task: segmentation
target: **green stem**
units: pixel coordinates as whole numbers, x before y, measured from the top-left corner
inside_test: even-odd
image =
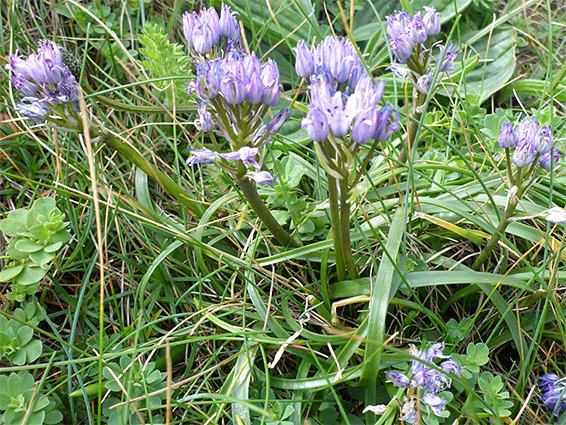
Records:
[[[411,149],[415,142],[419,125],[422,115],[424,111],[419,111],[424,104],[427,96],[419,92],[414,106],[414,109],[409,126],[406,142],[402,148],[398,158],[398,163],[396,167],[403,165],[407,160],[407,152]]]
[[[340,219],[340,210],[338,196],[338,192],[337,179],[328,174],[327,173],[329,194],[329,201],[331,221],[331,228],[333,236],[333,241],[336,260],[336,265],[339,282],[346,279],[346,275],[344,262],[343,247],[341,243],[341,237],[340,228],[341,224]]]
[[[273,235],[283,246],[300,247],[302,242],[295,236],[291,236],[276,220],[266,206],[255,188],[247,178],[236,176],[236,180],[244,196],[255,212],[263,223]]]
[[[354,259],[352,253],[352,248],[350,236],[350,205],[348,201],[349,195],[349,187],[347,179],[345,178],[339,181],[340,191],[340,243],[342,247],[342,252],[345,265],[350,279],[356,279],[359,277]]]
[[[148,175],[160,183],[167,192],[196,216],[200,218],[203,213],[202,207],[192,198],[194,197],[164,173],[158,169],[146,159],[136,150],[116,137],[109,135],[103,135],[102,140],[107,146],[117,151],[131,161]]]

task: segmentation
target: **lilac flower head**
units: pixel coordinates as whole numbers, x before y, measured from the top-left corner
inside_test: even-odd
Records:
[[[22,103],[18,104],[18,110],[24,115],[36,122],[44,122],[50,114],[52,109],[61,106],[65,109],[65,104],[73,102],[70,106],[75,112],[78,108],[76,102],[78,98],[78,85],[74,77],[62,59],[61,47],[54,43],[45,43],[40,45],[36,54],[32,54],[25,60],[16,53],[8,57],[9,63],[4,67],[10,72],[10,76],[15,88],[23,94]],[[62,111],[58,112],[62,115],[66,114]]]
[[[545,125],[540,127],[534,139],[534,144],[533,144],[535,151],[541,154],[545,154],[551,151],[554,144],[554,140],[552,131],[548,125]]]
[[[561,159],[564,155],[557,149],[554,149],[544,154],[539,157],[538,164],[542,167],[549,170],[551,169],[553,164],[556,165]]]
[[[518,138],[520,144],[526,141],[530,144],[534,144],[538,129],[538,124],[535,118],[530,118],[525,117],[519,124],[518,133]]]
[[[513,128],[513,124],[511,122],[507,122],[502,124],[500,133],[498,139],[498,143],[501,148],[511,148],[517,146],[518,138],[517,134]]]
[[[422,18],[428,29],[428,35],[437,35],[440,31],[440,15],[435,9],[430,7],[424,6],[425,14]]]
[[[186,165],[191,166],[195,164],[208,164],[216,162],[219,157],[217,153],[209,149],[205,148],[200,150],[196,149],[189,148],[188,148],[191,153],[191,156],[186,160]]]
[[[513,162],[517,167],[522,168],[530,166],[534,161],[536,157],[536,153],[534,149],[533,144],[526,139],[523,139],[519,141],[514,152],[512,159]]]
[[[566,400],[564,400],[564,396],[566,393],[566,383],[564,378],[560,378],[554,374],[546,374],[539,377],[539,381],[538,386],[542,394],[541,401],[543,405],[553,412],[556,418],[559,418],[560,414],[566,410]]]
[[[198,112],[199,118],[195,121],[195,125],[202,131],[206,132],[210,131],[214,128],[215,124],[211,113],[206,109],[207,103],[205,102],[198,102]]]
[[[406,63],[409,57],[411,56],[413,47],[408,37],[404,35],[389,39],[391,52],[394,54],[396,60],[400,63]]]
[[[423,20],[420,16],[420,13],[417,13],[407,26],[408,34],[410,37],[410,39],[414,45],[423,44],[427,40],[428,34],[428,30],[427,26]]]
[[[278,175],[272,176],[268,171],[252,172],[247,172],[246,176],[251,179],[255,181],[257,184],[262,185],[270,184],[272,186],[276,179],[277,179]]]
[[[566,221],[566,210],[562,208],[558,207],[553,207],[546,212],[547,214],[545,218],[546,218],[547,222],[554,223],[565,223]],[[546,391],[541,387],[540,379],[543,379],[541,378],[543,377],[539,378],[539,386],[542,392]],[[544,382],[548,381],[547,377]]]
[[[304,40],[300,40],[297,45],[297,47],[292,49],[296,52],[296,59],[295,68],[297,75],[303,78],[307,78],[314,74],[315,68],[313,57]]]
[[[289,117],[291,113],[291,108],[284,108],[267,124],[266,128],[268,132],[272,135],[278,133],[281,127]]]
[[[230,7],[223,3],[222,6],[219,22],[219,32],[222,37],[229,39],[236,40],[240,38],[239,24],[236,18],[238,14],[237,12],[232,12]]]
[[[317,142],[321,142],[327,139],[329,134],[329,127],[328,120],[325,114],[316,106],[309,109],[309,111],[306,116],[302,121],[301,127],[306,130],[311,140]]]
[[[385,372],[388,377],[392,379],[394,384],[402,389],[409,386],[413,389],[419,388],[422,392],[421,402],[426,406],[437,416],[441,416],[446,406],[447,401],[438,395],[442,391],[448,388],[451,384],[451,380],[446,373],[453,373],[459,377],[463,368],[454,361],[449,359],[449,356],[443,354],[444,344],[435,344],[427,348],[419,350],[413,347],[410,351],[417,359],[412,359],[410,370],[410,376],[397,372]],[[407,400],[403,407],[403,416],[405,421],[409,423],[416,423],[416,418],[411,411],[414,407],[416,416],[416,408],[410,404],[411,400]],[[440,365],[441,371],[428,365],[439,359],[445,359]]]
[[[462,51],[456,51],[457,46],[451,42],[450,42],[446,48],[441,45],[439,47],[441,51],[436,61],[436,64],[440,72],[452,72],[455,68],[454,61],[459,55]]]
[[[334,85],[338,83],[350,83],[352,79],[357,79],[359,75],[360,70],[363,66],[357,52],[355,47],[349,39],[328,36],[319,44],[313,48],[312,54],[312,58],[314,66],[314,75],[318,76],[325,75],[330,84]],[[310,64],[305,63],[305,68],[310,68]],[[308,53],[301,47],[303,54]],[[304,59],[308,61],[305,55]]]

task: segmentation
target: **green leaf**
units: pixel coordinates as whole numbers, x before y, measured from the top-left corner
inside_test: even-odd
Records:
[[[0,230],[8,236],[12,237],[17,236],[23,232],[27,232],[27,228],[23,221],[13,218],[12,218],[14,213],[11,213],[8,218],[4,219],[0,221]]]
[[[396,271],[395,266],[403,237],[405,233],[405,217],[403,208],[399,208],[396,212],[391,225],[383,255],[373,287],[370,305],[367,340],[360,385],[368,387],[375,384],[381,359],[381,349],[385,339],[385,329],[387,310],[389,306],[391,294],[391,290]],[[367,400],[365,401],[374,404],[373,400]]]
[[[476,52],[480,55],[481,62],[463,80],[459,88],[460,94],[464,97],[472,95],[478,96],[478,103],[481,104],[493,94],[505,86],[507,82],[514,75],[515,63],[516,33],[511,30],[500,30],[495,32],[489,37],[483,38],[471,45],[472,50]],[[472,38],[473,34],[469,34],[467,39]]]
[[[8,267],[0,271],[0,282],[5,282],[13,279],[21,273],[25,266],[21,265],[17,265],[19,266]]]
[[[21,239],[15,244],[15,248],[19,251],[25,253],[33,253],[39,251],[43,248],[43,245],[33,242],[28,239]]]
[[[20,285],[30,285],[39,282],[47,274],[47,270],[45,270],[39,267],[30,266],[26,266],[22,272],[22,273],[17,276],[14,280]]]
[[[29,255],[30,260],[37,265],[40,266],[46,265],[54,259],[55,255],[54,253],[49,253],[42,249],[40,251],[33,253]]]
[[[54,243],[53,243],[44,247],[44,251],[47,252],[52,253],[60,249],[63,243],[64,242],[59,241]]]

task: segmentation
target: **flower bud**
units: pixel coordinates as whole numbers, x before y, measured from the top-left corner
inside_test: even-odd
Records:
[[[399,113],[397,108],[395,118],[392,118],[393,107],[388,103],[377,113],[377,123],[376,130],[374,134],[373,138],[378,141],[385,141],[389,139],[393,133],[398,131],[399,127]]]
[[[545,154],[551,151],[554,144],[554,140],[552,132],[549,125],[543,125],[538,131],[535,137],[534,142],[534,150],[541,154]]]
[[[551,169],[553,164],[556,165],[560,160],[563,156],[558,149],[554,149],[540,156],[538,162],[540,166],[546,169]]]
[[[267,130],[270,134],[274,135],[274,134],[278,133],[281,127],[289,117],[291,112],[291,108],[283,108],[267,125]]]
[[[247,77],[247,78],[251,78],[255,74],[259,76],[261,75],[262,68],[260,60],[257,57],[253,51],[252,53],[244,56],[242,63],[243,69]]]
[[[220,18],[219,23],[219,32],[222,37],[230,39],[235,40],[239,39],[240,35],[238,20],[234,17],[239,14],[236,12],[231,12],[230,6],[223,4],[222,6]]]
[[[255,105],[261,103],[263,96],[264,91],[263,88],[263,84],[260,78],[256,73],[250,79],[246,87],[245,100],[251,104]]]
[[[246,177],[247,177],[255,181],[257,184],[262,185],[270,184],[272,187],[279,174],[274,175],[273,177],[268,171],[252,172],[254,171],[246,173]]]
[[[187,41],[188,46],[193,48],[193,31],[197,23],[198,16],[195,11],[194,13],[185,12],[182,17],[183,23],[183,32]]]
[[[306,78],[314,74],[315,68],[313,57],[304,40],[300,40],[297,45],[297,47],[292,49],[296,52],[296,59],[295,68],[297,75],[303,78]]]
[[[186,164],[187,166],[191,166],[195,164],[210,164],[216,162],[219,156],[216,152],[206,148],[200,150],[196,149],[189,148],[188,148],[191,153],[191,156],[187,159]]]
[[[279,81],[279,71],[275,62],[270,59],[262,68],[261,77],[264,86],[263,92],[262,103],[268,106],[276,106],[279,104],[282,87]]]
[[[507,122],[502,124],[500,133],[498,139],[498,144],[502,149],[516,147],[518,140],[517,134],[513,128],[513,124],[511,122]]]
[[[215,124],[211,113],[206,109],[207,103],[205,102],[198,102],[198,109],[199,119],[195,123],[200,130],[206,132],[210,131],[214,128]]]
[[[402,36],[407,32],[407,24],[411,19],[407,12],[404,9],[402,12],[398,12],[394,15],[387,16],[387,32],[390,39]]]
[[[519,143],[524,143],[522,142],[526,140],[529,144],[534,144],[536,136],[538,132],[538,125],[536,119],[533,118],[529,119],[526,116],[519,125],[518,131],[518,135]]]
[[[323,111],[316,107],[314,107],[309,110],[306,117],[302,120],[301,127],[306,130],[308,134],[311,139],[316,142],[321,142],[327,139],[329,134],[329,127],[327,118]]]
[[[220,90],[224,98],[228,104],[234,105],[242,103],[244,100],[244,89],[240,80],[238,80],[233,74],[229,74],[223,78],[220,84]]]
[[[439,33],[441,28],[440,21],[440,14],[432,7],[424,6],[425,14],[422,19],[428,29],[428,35],[435,35]]]
[[[207,24],[210,30],[210,34],[211,40],[212,45],[216,45],[220,41],[219,24],[219,17],[217,11],[212,7],[201,11],[201,21]]]
[[[377,124],[377,111],[372,108],[359,115],[356,119],[352,128],[352,140],[359,144],[366,144],[373,136],[375,132]]]
[[[416,45],[418,44],[422,44],[426,41],[428,34],[428,29],[425,23],[417,13],[413,19],[412,19],[408,25],[408,28],[411,41]]]
[[[418,91],[424,94],[428,94],[431,88],[433,80],[433,76],[431,68],[430,70],[429,68],[428,72],[420,77],[419,78],[416,85]]]
[[[518,168],[523,168],[531,165],[535,159],[537,153],[534,151],[532,143],[524,142],[524,138],[523,141],[520,141],[515,150],[512,160]]]
[[[45,103],[38,100],[36,100],[31,103],[18,103],[18,107],[17,109],[21,114],[35,122],[40,123],[44,122],[47,118],[49,114],[49,109]]]
[[[460,55],[460,51],[456,52],[457,46],[450,42],[446,48],[441,45],[439,47],[441,51],[438,56],[436,61],[436,65],[439,69],[440,72],[451,72],[455,70],[454,60]]]
[[[412,46],[409,40],[406,36],[399,36],[390,39],[390,47],[392,52],[395,56],[396,60],[400,63],[406,63],[408,58],[412,55]]]
[[[201,22],[194,27],[192,34],[193,47],[197,54],[203,55],[211,52],[214,44],[213,41],[213,32],[208,24]]]

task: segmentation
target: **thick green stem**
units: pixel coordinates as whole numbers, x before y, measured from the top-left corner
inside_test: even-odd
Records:
[[[331,224],[331,228],[333,236],[333,241],[336,260],[336,265],[339,282],[346,279],[346,275],[344,262],[343,247],[341,243],[341,236],[340,229],[341,225],[340,218],[340,211],[338,191],[337,179],[328,174],[329,203],[330,207]]]
[[[353,259],[350,235],[350,205],[348,201],[349,195],[349,188],[347,179],[345,178],[339,181],[340,189],[340,243],[342,247],[342,252],[345,265],[350,279],[356,279],[359,277],[354,259]]]
[[[407,160],[407,152],[411,149],[415,142],[419,125],[422,115],[424,111],[421,110],[424,104],[426,99],[426,95],[419,92],[419,93],[415,102],[414,107],[413,113],[409,125],[406,142],[402,148],[398,158],[397,168],[404,164]]]
[[[177,183],[157,168],[150,162],[146,159],[136,150],[116,137],[109,135],[103,135],[102,140],[106,145],[120,153],[141,169],[149,176],[158,181],[167,192],[190,211],[198,218],[202,217],[203,211],[201,205],[194,201],[193,196],[184,189]]]
[[[254,187],[246,177],[236,177],[237,182],[244,196],[260,219],[278,241],[284,246],[298,247],[302,245],[296,236],[292,236],[286,231],[281,226],[275,219],[262,200]]]

